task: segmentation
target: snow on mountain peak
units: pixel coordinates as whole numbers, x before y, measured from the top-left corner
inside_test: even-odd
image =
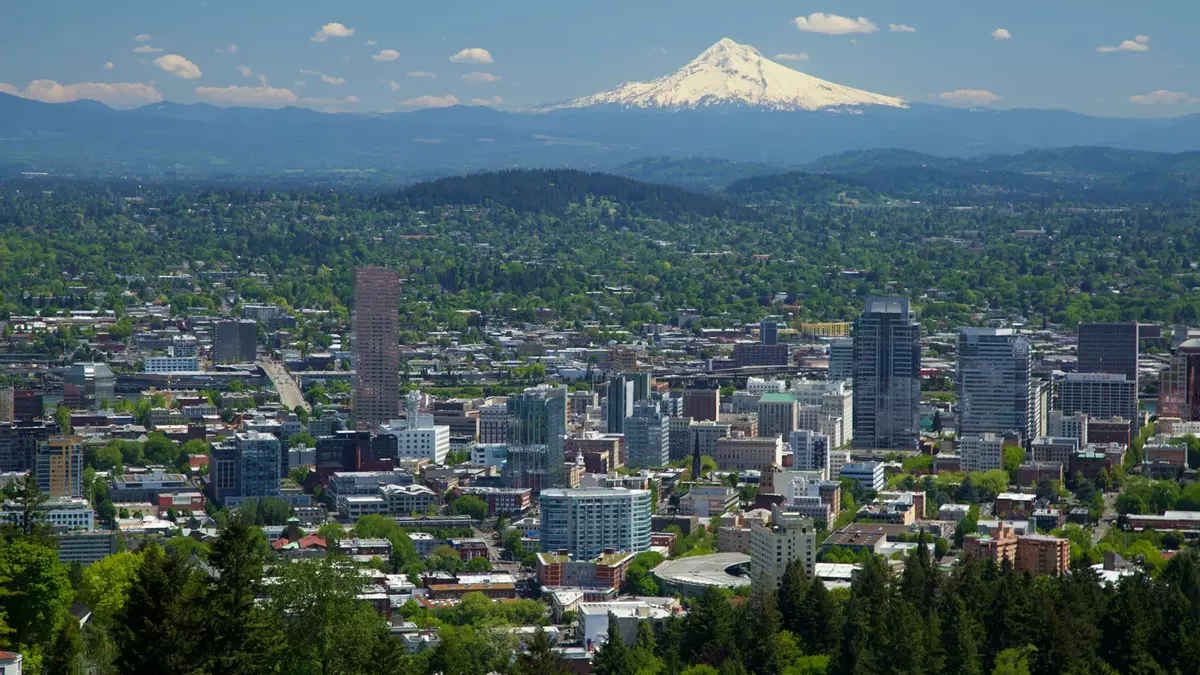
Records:
[[[719,105],[736,105],[784,111],[794,111],[863,106],[907,107],[905,101],[832,83],[789,68],[764,57],[753,47],[723,37],[675,73],[649,82],[627,82],[615,88],[568,102],[549,109],[582,108],[600,105],[617,105],[629,108],[693,109]]]

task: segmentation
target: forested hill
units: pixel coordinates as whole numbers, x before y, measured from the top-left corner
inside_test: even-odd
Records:
[[[760,204],[772,202],[812,204],[851,200],[862,201],[878,201],[883,197],[878,191],[860,184],[836,176],[799,172],[790,172],[778,174],[762,175],[735,181],[723,191],[731,199],[747,203]]]
[[[719,198],[701,195],[674,186],[646,183],[614,175],[562,169],[554,170],[533,169],[490,172],[445,178],[409,186],[401,190],[398,197],[419,210],[450,205],[501,206],[524,212],[551,213],[565,213],[573,206],[593,204],[610,200],[613,208],[625,209],[632,214],[664,219],[676,218],[688,214],[707,217],[734,217],[742,220],[758,218],[753,211]]]

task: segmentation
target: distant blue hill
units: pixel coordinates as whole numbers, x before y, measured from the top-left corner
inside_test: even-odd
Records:
[[[847,152],[887,148],[953,158],[979,157],[1071,146],[1106,146],[1112,149],[1165,152],[1200,151],[1200,115],[1161,119],[1099,118],[1061,110],[967,110],[928,105],[849,112],[771,112],[742,108],[720,108],[675,112],[610,109],[568,110],[539,114],[501,112],[489,108],[464,106],[393,114],[327,114],[305,109],[221,108],[204,104],[157,103],[130,110],[115,110],[91,101],[49,105],[0,93],[0,171],[40,171],[109,175],[196,177],[290,172],[375,171],[391,176],[448,174],[500,168],[555,167],[607,170],[647,157],[704,157],[772,167],[798,167],[819,158]],[[1109,159],[1096,155],[1097,168]]]

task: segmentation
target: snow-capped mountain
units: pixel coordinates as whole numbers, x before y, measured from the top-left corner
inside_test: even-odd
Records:
[[[649,82],[628,82],[615,88],[548,108],[552,110],[614,105],[630,108],[690,109],[721,105],[734,105],[784,111],[811,111],[832,108],[851,108],[865,106],[908,107],[902,99],[872,93],[832,83],[789,68],[764,57],[755,48],[723,38],[675,73]]]

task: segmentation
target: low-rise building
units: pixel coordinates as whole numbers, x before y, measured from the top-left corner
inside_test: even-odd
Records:
[[[537,577],[542,586],[619,589],[623,583],[626,570],[636,554],[628,552],[617,552],[610,549],[592,560],[574,560],[564,551],[537,554]]]
[[[1070,565],[1070,541],[1064,538],[1034,534],[1029,534],[1017,538],[1015,569],[1019,572],[1026,572],[1036,576],[1057,575],[1064,573]]]
[[[521,515],[532,507],[532,489],[526,488],[466,487],[461,489],[462,494],[475,496],[485,501],[488,506],[487,517],[496,517],[503,514],[510,517]]]

